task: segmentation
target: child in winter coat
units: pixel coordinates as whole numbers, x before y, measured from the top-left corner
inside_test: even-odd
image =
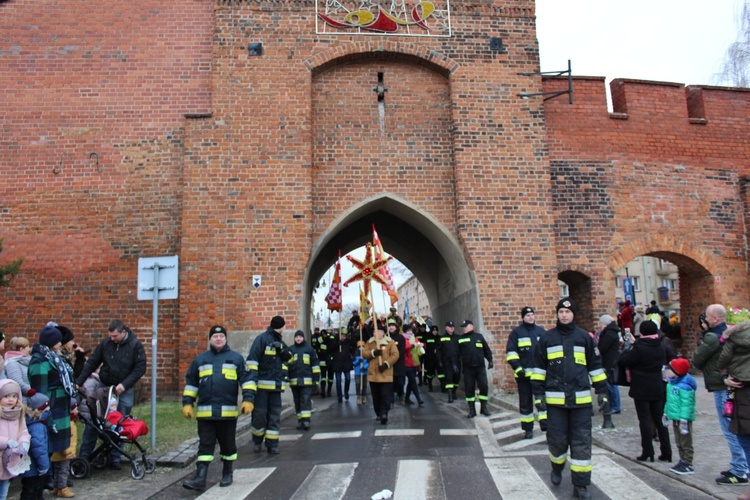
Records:
[[[78,413],[77,404],[74,399],[71,406],[70,444],[68,448],[62,451],[52,453],[50,460],[52,463],[54,488],[53,492],[56,496],[66,498],[73,498],[75,495],[68,485],[68,478],[70,471],[70,464],[72,459],[76,457],[77,439],[77,429],[75,422]]]
[[[48,449],[48,433],[46,420],[50,413],[49,406],[49,398],[43,394],[30,389],[26,407],[26,424],[31,437],[29,453],[31,460],[31,468],[20,475],[22,485],[21,500],[43,500],[43,494],[50,465]]]
[[[18,472],[10,472],[9,467],[18,463],[22,457],[27,454],[30,446],[30,439],[25,420],[24,408],[21,402],[21,388],[15,381],[8,379],[0,380],[0,450],[2,454],[0,466],[0,500],[6,500],[11,478],[17,476]]]
[[[669,367],[665,374],[668,378],[666,403],[662,420],[663,425],[667,427],[669,420],[673,421],[674,438],[677,445],[680,459],[678,463],[669,470],[673,472],[682,475],[694,473],[693,462],[693,454],[692,423],[695,419],[696,397],[696,392],[697,385],[695,379],[689,374],[690,362],[684,358],[676,358],[669,362]]]
[[[357,400],[357,404],[366,404],[367,388],[367,374],[369,367],[369,360],[362,357],[362,348],[360,345],[355,352],[354,367],[355,381]],[[358,344],[364,344],[361,340]]]

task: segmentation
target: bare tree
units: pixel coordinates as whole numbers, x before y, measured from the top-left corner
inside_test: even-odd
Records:
[[[750,0],[745,0],[741,10],[741,14],[738,19],[739,29],[737,41],[730,45],[727,50],[719,72],[714,75],[715,82],[721,84],[726,84],[737,87],[750,87]]]

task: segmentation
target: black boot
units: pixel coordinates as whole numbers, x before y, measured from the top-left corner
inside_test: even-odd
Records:
[[[591,499],[591,495],[586,486],[574,486],[574,491],[573,493],[575,498],[584,499]]]
[[[469,408],[469,412],[468,413],[467,418],[473,418],[476,416],[476,412],[474,402],[469,402],[468,404]]]
[[[448,389],[448,403],[452,403],[454,400],[453,392],[452,389]]]
[[[487,402],[485,401],[481,401],[480,404],[480,412],[483,416],[487,416],[488,417],[491,415],[489,410],[487,406]]]
[[[555,486],[557,486],[561,484],[562,478],[562,468],[556,468],[553,466],[550,477],[551,483]]]
[[[190,479],[185,480],[182,484],[184,488],[192,490],[204,491],[206,487],[206,479],[209,462],[201,462],[203,461],[197,463],[197,469],[195,475]]]
[[[611,414],[604,414],[603,417],[603,422],[602,429],[615,428],[615,425],[613,424]]]
[[[222,477],[220,483],[220,487],[227,487],[231,485],[233,481],[233,462],[229,460],[223,460],[223,466]]]

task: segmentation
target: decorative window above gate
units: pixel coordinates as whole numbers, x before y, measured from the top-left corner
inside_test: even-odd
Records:
[[[387,35],[433,37],[451,37],[449,0],[412,0],[412,4],[407,0],[316,0],[316,33],[321,34],[340,34]]]

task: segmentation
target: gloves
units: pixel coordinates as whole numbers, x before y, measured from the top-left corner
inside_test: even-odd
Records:
[[[605,414],[609,414],[610,412],[610,405],[607,397],[603,394],[598,394],[597,398],[600,412]]]
[[[547,408],[546,407],[546,402],[542,399],[541,398],[535,400],[535,406],[538,412],[546,412]]]
[[[377,357],[382,355],[382,350],[380,349],[376,349],[372,351],[373,356]]]
[[[183,416],[186,418],[190,419],[194,418],[194,413],[192,405],[184,405],[182,409]]]
[[[254,408],[254,403],[247,401],[246,401],[241,404],[241,413],[244,415],[251,414]]]
[[[378,369],[381,373],[387,370],[388,369],[388,365],[386,364],[382,364],[378,366]]]
[[[679,424],[680,434],[684,435],[688,435],[689,433],[688,422],[684,420],[681,420]]]
[[[666,427],[670,426],[669,425],[669,421],[668,417],[664,414],[663,413],[661,421],[663,426]]]
[[[277,355],[283,349],[282,344],[282,343],[278,341],[275,341],[271,343],[271,345],[272,347],[277,350]]]
[[[494,365],[492,361],[491,361],[489,362],[488,363],[487,368],[489,369],[493,369]]]
[[[10,439],[7,442],[7,448],[11,448],[11,449],[19,447],[19,443],[17,441]]]

